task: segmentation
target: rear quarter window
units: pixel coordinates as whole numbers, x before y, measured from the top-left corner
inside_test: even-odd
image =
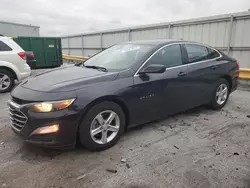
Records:
[[[206,48],[208,49],[208,59],[212,59],[220,57],[220,54],[216,51],[210,48]]]
[[[12,48],[8,46],[8,45],[1,41],[0,42],[0,51],[12,51]]]

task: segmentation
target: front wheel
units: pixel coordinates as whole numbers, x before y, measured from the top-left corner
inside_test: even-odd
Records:
[[[106,101],[96,105],[89,110],[83,120],[80,126],[79,131],[79,135],[81,143],[88,149],[94,151],[99,151],[107,149],[115,145],[124,131],[125,125],[125,116],[121,107],[117,104],[113,102]]]
[[[220,109],[224,107],[228,99],[229,95],[230,88],[229,86],[229,82],[225,79],[221,78],[223,79],[220,79],[216,85],[215,89],[213,93],[212,100],[210,104],[211,108],[214,109]]]

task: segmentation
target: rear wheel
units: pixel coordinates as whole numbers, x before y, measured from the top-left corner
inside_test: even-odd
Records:
[[[120,106],[112,102],[106,101],[96,105],[89,110],[83,120],[80,126],[79,133],[80,140],[82,144],[88,149],[94,151],[99,151],[107,149],[115,145],[124,131],[125,125],[125,116]]]
[[[12,74],[8,70],[0,69],[0,93],[2,93],[11,91],[14,86],[15,80]]]
[[[226,103],[228,99],[229,95],[229,91],[230,87],[229,88],[229,83],[225,78],[224,80],[223,78],[219,80],[215,88],[213,93],[213,97],[211,102],[210,105],[212,109],[220,109],[225,106]]]

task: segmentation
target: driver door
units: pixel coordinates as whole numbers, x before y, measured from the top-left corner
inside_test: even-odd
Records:
[[[185,109],[185,105],[188,99],[187,100],[188,85],[185,80],[187,68],[187,65],[183,65],[183,61],[182,57],[181,48],[179,44],[174,44],[163,47],[154,54],[146,63],[141,70],[145,69],[148,65],[153,64],[160,64],[166,66],[166,71],[163,73],[155,73],[139,74],[134,76],[134,87],[133,92],[136,99],[134,102],[134,107],[131,114],[136,114],[135,120],[139,123],[148,122],[180,111]]]

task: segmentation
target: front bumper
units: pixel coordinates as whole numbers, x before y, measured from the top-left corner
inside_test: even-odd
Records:
[[[72,148],[75,146],[77,134],[78,125],[80,114],[71,109],[65,109],[60,111],[47,113],[37,113],[29,111],[25,105],[20,105],[10,100],[8,103],[10,110],[11,126],[13,131],[24,139],[24,141],[30,143],[38,145],[43,147],[60,148]],[[51,125],[53,124],[59,124],[59,131],[55,133],[36,135],[32,135],[32,132],[38,128]]]

